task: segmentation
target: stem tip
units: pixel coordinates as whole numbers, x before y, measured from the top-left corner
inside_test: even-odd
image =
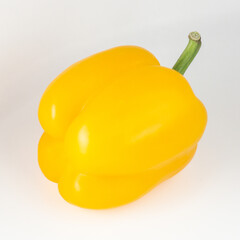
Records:
[[[201,36],[198,32],[194,31],[196,32],[191,32],[188,37],[189,37],[190,40],[197,41],[195,42],[201,41]]]

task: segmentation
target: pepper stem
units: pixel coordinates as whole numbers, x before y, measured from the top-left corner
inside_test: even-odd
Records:
[[[201,35],[197,32],[191,32],[188,37],[189,38],[189,42],[188,44],[177,61],[173,67],[173,69],[177,71],[183,75],[193,60],[197,54],[201,46]]]

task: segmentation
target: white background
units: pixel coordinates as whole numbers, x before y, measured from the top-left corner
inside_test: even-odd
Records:
[[[119,1],[101,0],[69,1],[34,0],[0,0],[0,239],[45,239],[165,239],[183,240],[192,239],[240,239],[240,156],[239,152],[240,118],[240,10],[239,0],[197,0],[123,0]],[[162,65],[171,67],[187,43],[187,34],[195,29],[202,34],[203,44],[199,54],[185,74],[197,96],[202,100],[207,109],[209,118],[207,127],[195,157],[185,169],[173,178],[163,183],[138,201],[116,209],[95,211],[78,208],[67,203],[58,194],[57,185],[44,178],[37,164],[37,146],[42,130],[37,118],[37,112],[39,101],[44,90],[51,81],[68,66],[77,61],[96,52],[116,46],[128,44],[141,46],[151,51],[159,60]]]

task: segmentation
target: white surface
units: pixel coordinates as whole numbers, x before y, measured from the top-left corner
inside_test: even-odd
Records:
[[[240,39],[240,6],[238,0],[200,0],[142,1],[132,0],[110,1],[104,0],[80,1],[52,1],[48,0],[34,1],[0,0],[0,24],[1,28],[0,47],[0,171],[0,239],[46,239],[172,239],[176,240],[199,239],[240,239],[239,225],[240,207],[240,156],[239,152],[240,118],[240,81],[239,77]],[[197,30],[202,34],[203,44],[199,54],[185,75],[197,96],[205,103],[209,117],[207,128],[194,159],[181,173],[160,185],[140,200],[126,206],[110,210],[98,211],[85,210],[68,204],[58,194],[57,185],[45,179],[37,165],[37,144],[42,132],[37,117],[38,103],[45,88],[60,72],[76,61],[94,53],[117,45],[132,44],[147,48],[159,59],[162,65],[171,67],[187,43],[187,34],[193,30]]]

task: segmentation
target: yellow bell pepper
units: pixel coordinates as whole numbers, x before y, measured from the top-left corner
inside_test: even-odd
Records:
[[[60,193],[65,200],[71,203],[85,208],[100,209],[119,206],[130,202],[140,197],[150,190],[159,183],[174,175],[185,167],[192,158],[205,128],[207,120],[207,114],[204,106],[194,94],[183,74],[197,53],[201,45],[200,35],[194,32],[189,35],[189,43],[172,70],[161,66],[158,61],[150,52],[142,48],[134,46],[123,46],[104,51],[87,58],[72,65],[56,78],[48,87],[42,97],[39,108],[39,121],[45,131],[40,139],[38,149],[38,158],[40,167],[45,176],[52,181],[58,183]]]

